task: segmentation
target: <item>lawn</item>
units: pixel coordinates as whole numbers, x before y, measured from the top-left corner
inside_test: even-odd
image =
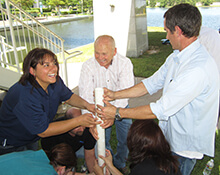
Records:
[[[172,52],[172,49],[170,45],[165,45],[161,44],[161,39],[163,39],[166,37],[166,33],[163,30],[163,28],[154,27],[154,28],[150,27],[148,28],[149,46],[149,50],[147,51],[141,56],[137,58],[130,58],[134,66],[134,72],[135,76],[142,77],[148,77],[154,73],[163,63],[168,55]],[[214,161],[215,165],[212,171],[212,174],[216,175],[220,175],[220,130],[216,130],[216,145]],[[85,51],[85,55],[84,55],[79,56],[78,56],[77,60],[73,60],[71,61],[84,61],[89,58],[93,56],[93,44],[91,44],[75,49],[78,50]],[[198,160],[196,165],[192,173],[192,175],[197,175],[202,174],[202,172],[206,164],[206,162],[211,158],[206,156],[201,160]],[[117,143],[114,127],[113,126],[113,131],[112,136],[111,143],[113,151],[116,151],[116,147]],[[82,56],[82,60],[81,59],[80,56]]]

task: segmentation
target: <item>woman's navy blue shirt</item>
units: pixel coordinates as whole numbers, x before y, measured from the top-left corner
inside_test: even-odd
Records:
[[[42,88],[34,88],[29,82],[24,86],[18,82],[13,85],[9,90],[2,103],[0,111],[0,142],[7,138],[7,144],[14,146],[23,146],[38,140],[40,137],[36,134],[39,134],[43,132],[47,129],[49,124],[54,118],[60,103],[69,99],[73,94],[69,88],[65,86],[65,85],[60,77],[57,82],[49,85],[47,94]]]

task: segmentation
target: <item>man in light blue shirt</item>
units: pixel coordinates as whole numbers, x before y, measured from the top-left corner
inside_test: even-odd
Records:
[[[166,60],[159,70],[150,77],[144,80],[140,83],[130,88],[120,91],[115,92],[105,89],[105,100],[124,98],[138,97],[148,93],[152,94],[163,88],[162,97],[156,102],[149,105],[126,109],[120,108],[118,115],[122,118],[147,119],[158,118],[160,126],[166,138],[170,144],[172,152],[177,155],[180,163],[180,170],[183,175],[190,175],[196,162],[196,159],[201,159],[203,155],[214,156],[214,152],[215,130],[217,122],[219,101],[219,74],[214,60],[203,46],[199,42],[198,37],[201,25],[201,14],[197,8],[188,4],[179,4],[169,9],[164,16],[164,28],[167,33],[167,38],[170,42],[174,51]],[[116,107],[112,106],[108,101],[105,101],[107,107],[100,107],[99,114],[105,119],[114,117],[116,112]]]

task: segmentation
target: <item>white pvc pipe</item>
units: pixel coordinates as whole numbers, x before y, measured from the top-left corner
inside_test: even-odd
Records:
[[[97,125],[96,126],[97,130],[99,139],[97,141],[97,145],[98,155],[101,155],[105,157],[105,129],[104,129],[99,125],[101,124]],[[103,106],[104,106],[103,100],[103,96],[104,92],[103,88],[95,88],[95,104],[97,108],[97,104]],[[101,158],[98,157],[98,162],[99,166],[102,166],[104,162]],[[97,115],[97,114],[96,112],[96,117],[100,120],[101,120]]]

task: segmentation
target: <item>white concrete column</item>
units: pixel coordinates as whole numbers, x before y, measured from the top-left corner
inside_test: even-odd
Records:
[[[93,0],[94,20],[94,38],[96,39],[99,35],[103,35],[105,34],[113,36],[115,40],[117,49],[120,54],[127,56],[138,57],[142,52],[148,50],[147,22],[146,15],[146,0]]]

